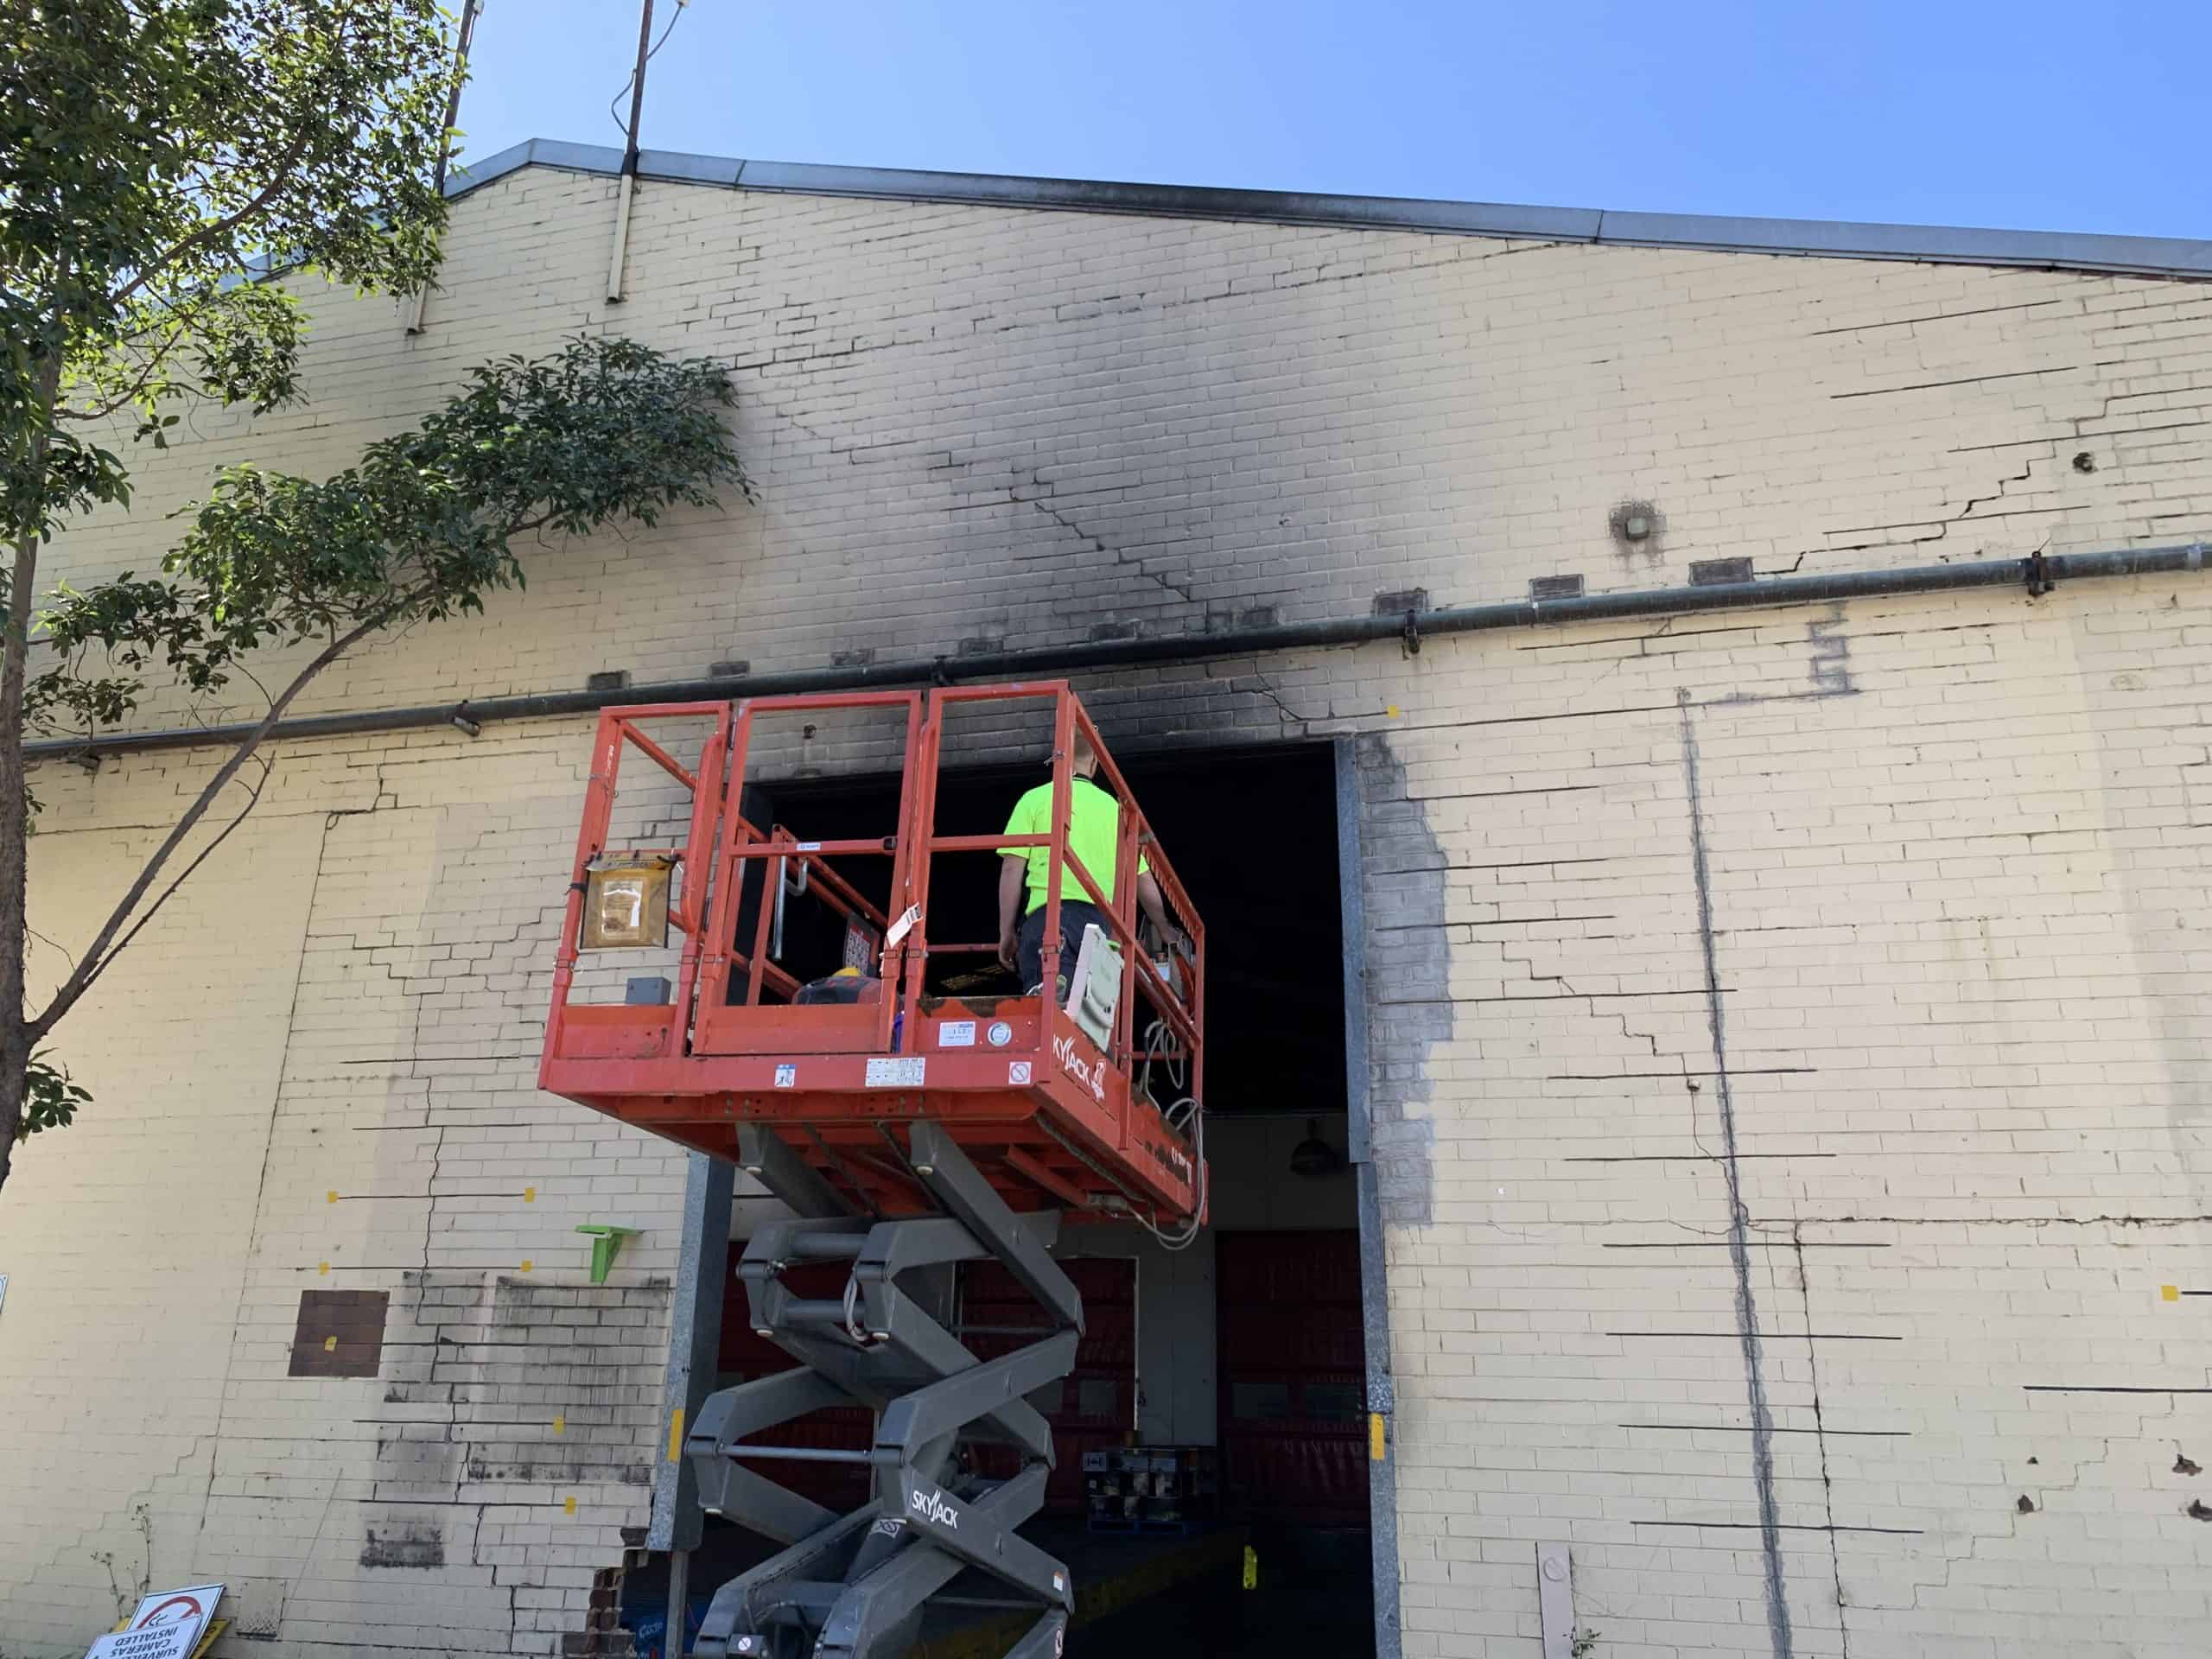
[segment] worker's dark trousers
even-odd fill
[[[1058,974],[1065,983],[1072,976],[1086,925],[1097,925],[1110,939],[1111,932],[1102,912],[1092,904],[1063,899],[1060,908],[1062,957]],[[1040,986],[1043,977],[1042,959],[1046,911],[1041,905],[1025,917],[1017,937],[1017,963],[1024,991]]]

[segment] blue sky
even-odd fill
[[[1598,3],[1424,0],[1116,0],[1115,4],[925,0],[692,0],[649,75],[645,145],[756,158],[1649,210],[2212,237],[2211,6],[2206,0],[1876,0]],[[462,116],[466,154],[484,156],[529,136],[619,144],[607,105],[625,80],[636,41],[638,0],[486,0]],[[657,0],[656,33],[676,8]]]

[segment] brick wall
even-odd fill
[[[2205,1166],[2212,583],[2188,577],[1491,635],[1098,677],[1084,689],[1117,743],[1359,737],[1377,1157],[1389,1225],[1406,1650],[1456,1659],[1536,1653],[1534,1541],[1567,1540],[1599,1654],[1777,1652],[1811,1654],[2186,1653],[2201,1648],[2212,1529],[2194,1518],[2212,1376]],[[218,417],[141,473],[140,504],[57,544],[69,570],[143,565],[219,461],[326,468],[425,405],[470,361],[602,327],[741,364],[739,433],[765,501],[545,556],[525,596],[381,649],[319,685],[315,706],[361,706],[577,685],[596,668],[667,678],[735,658],[761,669],[1215,625],[1265,607],[1287,620],[1365,612],[1379,593],[1423,586],[1441,603],[1516,596],[1531,576],[1580,572],[1593,591],[1672,583],[1711,556],[1808,571],[2188,539],[2211,520],[2212,296],[2145,280],[642,188],[624,307],[601,300],[611,185],[540,169],[466,198],[428,333],[405,337],[391,305],[317,296],[310,408],[248,427]],[[263,805],[65,1027],[58,1047],[99,1096],[78,1127],[30,1144],[0,1211],[0,1649],[79,1651],[120,1587],[224,1576],[284,1650],[556,1652],[645,1513],[683,1169],[673,1153],[531,1087],[588,727],[553,721],[284,746]],[[207,758],[164,753],[44,772],[32,901],[41,933],[80,941]],[[290,1376],[303,1289],[388,1294],[376,1377]],[[606,1287],[588,1286],[581,1222],[641,1226]],[[872,753],[866,735],[791,751],[788,764],[834,771]],[[1624,501],[1649,504],[1659,534],[1625,550],[1608,524]]]

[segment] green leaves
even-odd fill
[[[16,1144],[43,1130],[67,1127],[72,1122],[78,1110],[91,1101],[90,1091],[73,1081],[68,1071],[41,1053],[33,1055],[29,1065],[29,1088],[22,1112],[16,1123],[13,1138]]]
[[[0,625],[0,1029],[14,1062],[0,1071],[0,1183],[17,1140],[68,1122],[86,1096],[60,1068],[24,1055],[24,843],[33,808],[20,747],[26,730],[93,729],[129,717],[152,673],[164,669],[197,693],[219,688],[243,652],[353,624],[315,654],[317,668],[351,644],[353,630],[435,610],[458,575],[497,578],[504,519],[486,499],[455,493],[437,509],[368,466],[329,484],[232,474],[162,575],[54,594],[42,622],[58,658],[33,678],[29,613],[41,550],[72,516],[130,499],[127,466],[93,434],[118,429],[158,449],[194,400],[271,410],[297,397],[302,323],[296,302],[270,272],[302,268],[359,290],[412,291],[432,281],[446,207],[435,185],[454,70],[437,0],[0,0],[0,538],[10,543],[5,586],[16,601]],[[155,855],[51,1005],[62,1012],[88,984],[177,838]],[[426,559],[424,550],[449,539],[478,545],[474,564]],[[180,834],[208,810],[206,796],[180,816]]]
[[[165,445],[169,401],[202,397],[266,411],[296,395],[300,322],[290,296],[258,279],[270,269],[303,266],[361,289],[410,290],[432,280],[445,208],[432,183],[453,70],[436,0],[0,0],[0,515],[9,533],[49,533],[59,518],[118,497],[121,467],[58,435],[54,423],[136,411],[138,438]],[[45,394],[41,371],[60,360],[61,402]],[[41,465],[39,434],[54,435]]]
[[[220,689],[240,658],[258,648],[327,639],[365,623],[378,628],[481,611],[487,594],[524,583],[515,538],[538,531],[582,536],[619,519],[651,525],[671,508],[717,506],[721,487],[755,498],[722,418],[735,397],[726,368],[709,359],[675,359],[629,340],[577,339],[542,359],[511,357],[473,370],[461,391],[416,429],[371,444],[357,465],[321,481],[242,465],[225,470],[156,578],[128,572],[85,590],[57,591],[40,620],[41,638],[55,647],[60,663],[32,683],[29,712],[48,729],[89,730],[124,719],[137,704],[148,671],[162,668],[194,695]]]

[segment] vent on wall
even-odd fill
[[[1566,599],[1583,596],[1585,590],[1585,579],[1580,574],[1537,577],[1530,580],[1529,587],[1530,599],[1535,601]]]
[[[1689,566],[1690,585],[1699,587],[1751,582],[1755,579],[1751,561],[1748,556],[1694,562]]]
[[[1422,613],[1431,609],[1431,594],[1426,588],[1415,588],[1377,593],[1372,602],[1372,613],[1378,615],[1401,615],[1409,612]]]

